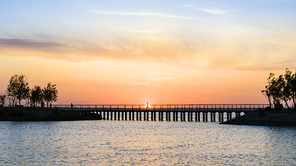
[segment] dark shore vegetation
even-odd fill
[[[252,125],[271,126],[296,126],[296,110],[282,110],[264,109],[266,110],[261,110],[249,112],[246,112],[243,116],[233,119],[229,121],[223,122],[220,124],[226,124],[245,125]]]
[[[63,111],[59,111],[51,109],[51,103],[57,101],[58,91],[55,84],[48,83],[46,87],[42,88],[38,85],[36,85],[31,89],[29,88],[29,84],[26,80],[26,76],[22,74],[21,75],[15,74],[9,80],[6,92],[0,94],[0,121],[61,121],[84,120],[100,120],[103,118],[97,114],[87,114],[83,115],[77,114],[73,112]],[[46,103],[48,108],[44,108]],[[21,104],[24,99],[24,105]]]
[[[293,72],[288,69],[287,68],[284,75],[278,75],[280,76],[276,78],[274,73],[270,73],[269,77],[267,79],[267,85],[266,85],[264,90],[261,91],[264,95],[268,101],[271,109],[273,107],[274,109],[279,110],[283,109],[285,105],[286,110],[287,109],[291,109],[296,108],[296,72],[293,73]],[[292,102],[292,105],[288,104]]]
[[[221,123],[222,124],[226,124],[249,125],[254,125],[277,126],[296,126],[296,72],[293,72],[288,69],[287,68],[284,75],[280,75],[276,78],[274,73],[270,73],[269,77],[267,79],[267,84],[264,90],[261,91],[264,95],[268,101],[270,106],[262,110],[251,112],[247,112],[244,116],[228,121]]]
[[[49,108],[18,107],[0,107],[0,121],[64,121],[85,120],[100,120],[102,119],[101,115],[91,113],[82,115],[72,112],[54,110]]]
[[[29,87],[29,83],[25,80],[27,80],[25,75],[21,74],[21,75],[16,74],[11,77],[7,86],[6,92],[0,94],[0,107],[17,107],[21,106],[32,107],[44,107],[45,103],[47,104],[47,107],[51,105],[51,103],[57,101],[58,89],[57,91],[56,84],[51,84],[51,82],[48,83],[46,87],[42,88],[38,85],[35,85],[31,90]],[[21,103],[22,100],[25,100],[23,106]]]

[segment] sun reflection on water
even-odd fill
[[[0,129],[3,131],[0,137],[0,165],[42,165],[46,164],[53,165],[163,165],[269,165],[285,164],[290,165],[296,164],[295,155],[296,144],[293,138],[296,133],[295,128],[277,128],[246,126],[239,126],[221,125],[215,123],[165,122],[117,121],[77,121],[75,122],[30,122],[26,123],[14,122],[1,122]]]

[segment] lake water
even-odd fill
[[[219,125],[218,123],[202,122],[168,122],[124,121],[71,121],[69,122],[0,122],[0,165],[296,165],[296,127],[290,127],[239,126],[231,125]]]

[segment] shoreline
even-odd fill
[[[267,126],[296,126],[296,110],[260,110],[252,112],[248,112],[244,115],[240,117],[227,121],[220,123],[221,124],[241,125],[248,125]]]
[[[35,107],[26,108],[28,107],[0,107],[0,121],[68,121],[89,120],[102,120],[102,119],[101,115],[95,114],[90,114],[80,115],[73,112],[67,112],[49,109],[45,108]]]

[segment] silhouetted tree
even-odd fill
[[[296,102],[295,104],[296,98],[296,73],[293,74],[293,72],[287,69],[286,70],[285,75],[280,75],[276,78],[274,74],[270,72],[270,74],[267,80],[268,80],[268,84],[262,92],[266,97],[268,99],[270,106],[271,106],[273,102],[275,110],[276,109],[280,109],[283,107],[281,103],[281,101],[283,101],[288,109],[290,108],[290,107],[288,103],[291,99],[293,102],[293,107],[296,108]]]
[[[7,96],[5,94],[1,94],[0,97],[0,107],[3,107],[5,105],[5,101]]]
[[[296,108],[296,72],[294,73],[287,68],[284,76],[285,76],[286,83],[287,88],[286,92],[287,91],[286,93],[289,93],[290,97],[289,99],[292,100],[293,104],[293,107]]]
[[[36,84],[34,88],[30,90],[31,95],[30,96],[30,100],[34,107],[35,107],[35,104],[41,104],[41,101],[42,103],[44,97],[43,92],[43,91],[40,86],[36,86]]]
[[[7,89],[7,94],[12,97],[13,97],[13,103],[15,103],[15,100],[18,99],[19,101],[19,105],[21,105],[21,100],[29,97],[29,86],[27,81],[26,83],[26,79],[25,75],[19,75],[15,74],[17,75],[12,76],[9,82]]]
[[[46,103],[47,101],[47,108],[49,104],[49,103],[57,101],[57,97],[58,91],[56,88],[56,84],[53,84],[53,86],[50,82],[46,85],[48,86],[43,89],[44,99]]]

